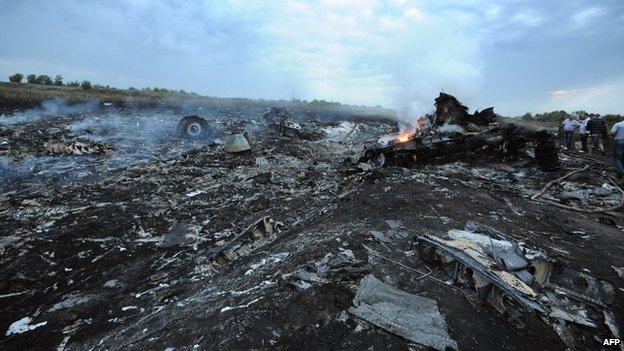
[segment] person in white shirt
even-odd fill
[[[615,123],[612,127],[610,131],[613,136],[614,142],[614,150],[613,157],[616,175],[617,179],[622,179],[624,172],[624,119],[619,122]]]
[[[579,134],[581,142],[582,148],[582,152],[588,152],[588,142],[589,132],[587,129],[587,124],[590,120],[590,115],[585,113],[585,117],[582,121],[581,119],[581,124],[579,128]]]
[[[565,137],[565,141],[566,147],[569,151],[573,149],[573,137],[575,129],[576,129],[582,124],[576,119],[571,118],[573,117],[567,117],[563,122],[562,124],[564,129]]]

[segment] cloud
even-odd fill
[[[513,22],[526,26],[531,27],[535,27],[542,23],[544,20],[540,15],[533,11],[527,11],[523,12],[520,12],[516,14],[511,18]]]
[[[322,98],[353,103],[394,105],[416,92],[429,106],[435,90],[463,86],[462,92],[470,91],[462,81],[468,78],[471,86],[477,84],[480,73],[478,47],[482,38],[465,34],[477,20],[456,9],[449,10],[448,17],[436,12],[436,8],[421,8],[408,1],[390,3],[374,0],[322,0],[309,2],[293,0],[271,3],[256,1],[192,2],[181,5],[167,1],[121,1],[84,3],[72,0],[38,3],[32,1],[14,2],[2,18],[2,29],[9,34],[2,39],[2,46],[18,48],[13,52],[4,52],[0,57],[11,70],[40,72],[58,70],[68,79],[89,79],[107,84],[127,86],[161,86],[191,90],[210,95],[281,98],[285,97]],[[35,25],[23,19],[34,16],[42,20]]]
[[[409,8],[403,12],[404,17],[416,20],[416,21],[420,21],[424,19],[424,15],[421,10],[417,8],[411,7],[413,8]]]
[[[590,0],[578,0],[564,4],[556,0],[502,2],[491,0],[442,0],[431,2],[412,0],[289,0],[269,2],[257,0],[193,1],[189,2],[116,0],[89,1],[63,0],[44,2],[29,0],[17,1],[7,0],[0,14],[0,74],[5,77],[14,72],[60,74],[68,80],[90,79],[95,82],[123,87],[155,86],[188,90],[210,95],[261,98],[319,98],[357,104],[381,104],[400,109],[406,117],[429,112],[434,98],[441,89],[460,97],[465,104],[479,108],[501,104],[503,113],[515,113],[545,106],[540,92],[563,90],[558,87],[595,86],[610,78],[618,84],[624,75],[621,59],[624,53],[624,28],[624,3],[619,0],[606,0],[597,6]],[[598,100],[584,100],[590,105],[600,104]]]
[[[348,103],[383,104],[398,108],[412,117],[431,111],[433,99],[442,88],[470,97],[475,95],[480,85],[482,65],[480,49],[486,33],[469,34],[469,28],[477,24],[479,18],[468,12],[457,9],[451,9],[443,15],[426,8],[418,8],[407,2],[391,5],[376,1],[365,1],[354,7],[342,7],[338,10],[309,5],[284,6],[275,22],[269,25],[267,33],[276,40],[280,38],[281,42],[268,53],[266,59],[299,74],[301,83],[311,95],[326,99],[337,99]]]
[[[606,11],[602,8],[595,6],[588,8],[584,9],[577,13],[572,16],[572,20],[576,25],[578,27],[583,27],[592,22],[590,21],[598,20],[599,17],[605,15]]]
[[[624,81],[609,81],[599,84],[580,88],[555,90],[548,93],[549,97],[544,100],[541,104],[541,111],[554,110],[553,106],[557,106],[557,109],[561,109],[569,111],[582,110],[587,110],[587,106],[595,106],[590,111],[604,114],[611,113],[622,113],[621,106],[618,101],[624,94]],[[600,101],[599,105],[594,105],[595,100]]]
[[[561,97],[579,92],[579,90],[577,89],[562,90],[564,89],[560,90],[556,90],[548,92],[549,95],[553,97]]]

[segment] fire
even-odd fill
[[[408,141],[413,139],[416,133],[421,133],[428,128],[428,122],[425,116],[420,116],[412,123],[408,123],[401,125],[401,129],[396,136],[396,140],[400,143],[404,143]]]
[[[413,133],[407,130],[405,130],[399,132],[396,138],[400,143],[403,143],[409,141],[411,138]]]

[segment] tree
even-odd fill
[[[92,88],[91,82],[87,80],[83,80],[85,81],[82,81],[81,85],[80,85],[83,90],[91,90]]]
[[[620,121],[624,120],[624,116],[617,114],[607,114],[603,116],[603,119],[607,122],[611,124],[616,123]]]
[[[69,81],[69,82],[65,84],[70,87],[78,87],[80,86],[80,82],[76,81]]]
[[[62,81],[63,79],[61,75],[56,75],[55,79],[54,80],[54,85],[57,86],[61,86],[63,85],[63,81]]]
[[[9,81],[12,82],[17,83],[21,83],[21,82],[23,78],[23,74],[19,73],[12,74],[14,75],[9,76]]]
[[[29,74],[27,77],[27,83],[32,84],[37,84],[36,82],[37,76],[33,74]]]
[[[53,83],[52,79],[47,75],[40,75],[36,77],[35,84],[46,85],[52,85]]]

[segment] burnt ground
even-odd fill
[[[362,275],[368,273],[401,290],[435,299],[453,337],[461,350],[562,350],[567,348],[552,327],[533,314],[523,315],[522,327],[481,302],[471,290],[449,287],[370,254],[367,247],[379,255],[445,280],[444,272],[419,260],[417,235],[440,235],[451,229],[461,229],[469,219],[491,226],[558,259],[612,283],[616,288],[615,303],[610,307],[620,321],[624,318],[624,281],[612,267],[624,267],[624,217],[621,212],[588,214],[567,210],[528,199],[548,181],[589,162],[593,170],[610,171],[608,160],[597,155],[592,162],[575,153],[562,154],[564,169],[556,174],[539,173],[528,160],[504,161],[499,154],[463,155],[409,168],[388,167],[365,173],[348,171],[362,151],[362,142],[396,128],[390,124],[370,122],[362,123],[363,132],[350,135],[342,141],[294,139],[258,130],[250,153],[229,154],[219,145],[208,144],[182,148],[179,143],[166,144],[175,152],[154,155],[143,162],[130,162],[98,174],[97,169],[78,167],[89,175],[75,180],[71,168],[64,168],[51,179],[44,176],[10,176],[12,161],[6,163],[0,206],[1,265],[0,348],[8,350],[105,350],[286,349],[407,350],[421,347],[347,313]],[[212,250],[263,216],[270,216],[275,233],[215,273],[206,260]],[[287,275],[305,268],[312,270],[327,254],[336,254],[348,249],[365,264],[362,272],[298,285]],[[600,339],[610,336],[601,320],[597,329],[572,325],[578,349],[601,349]],[[165,238],[175,223],[183,223],[189,228],[184,243],[165,245]],[[4,335],[11,324],[27,316],[31,326],[46,323],[23,333]],[[52,156],[54,161],[98,163],[109,154],[84,158]],[[590,172],[585,178],[578,176],[574,183],[598,186],[606,181]],[[377,241],[370,231],[386,232],[389,242]],[[338,128],[336,122],[315,125],[320,128]],[[33,122],[34,129],[44,121]]]

